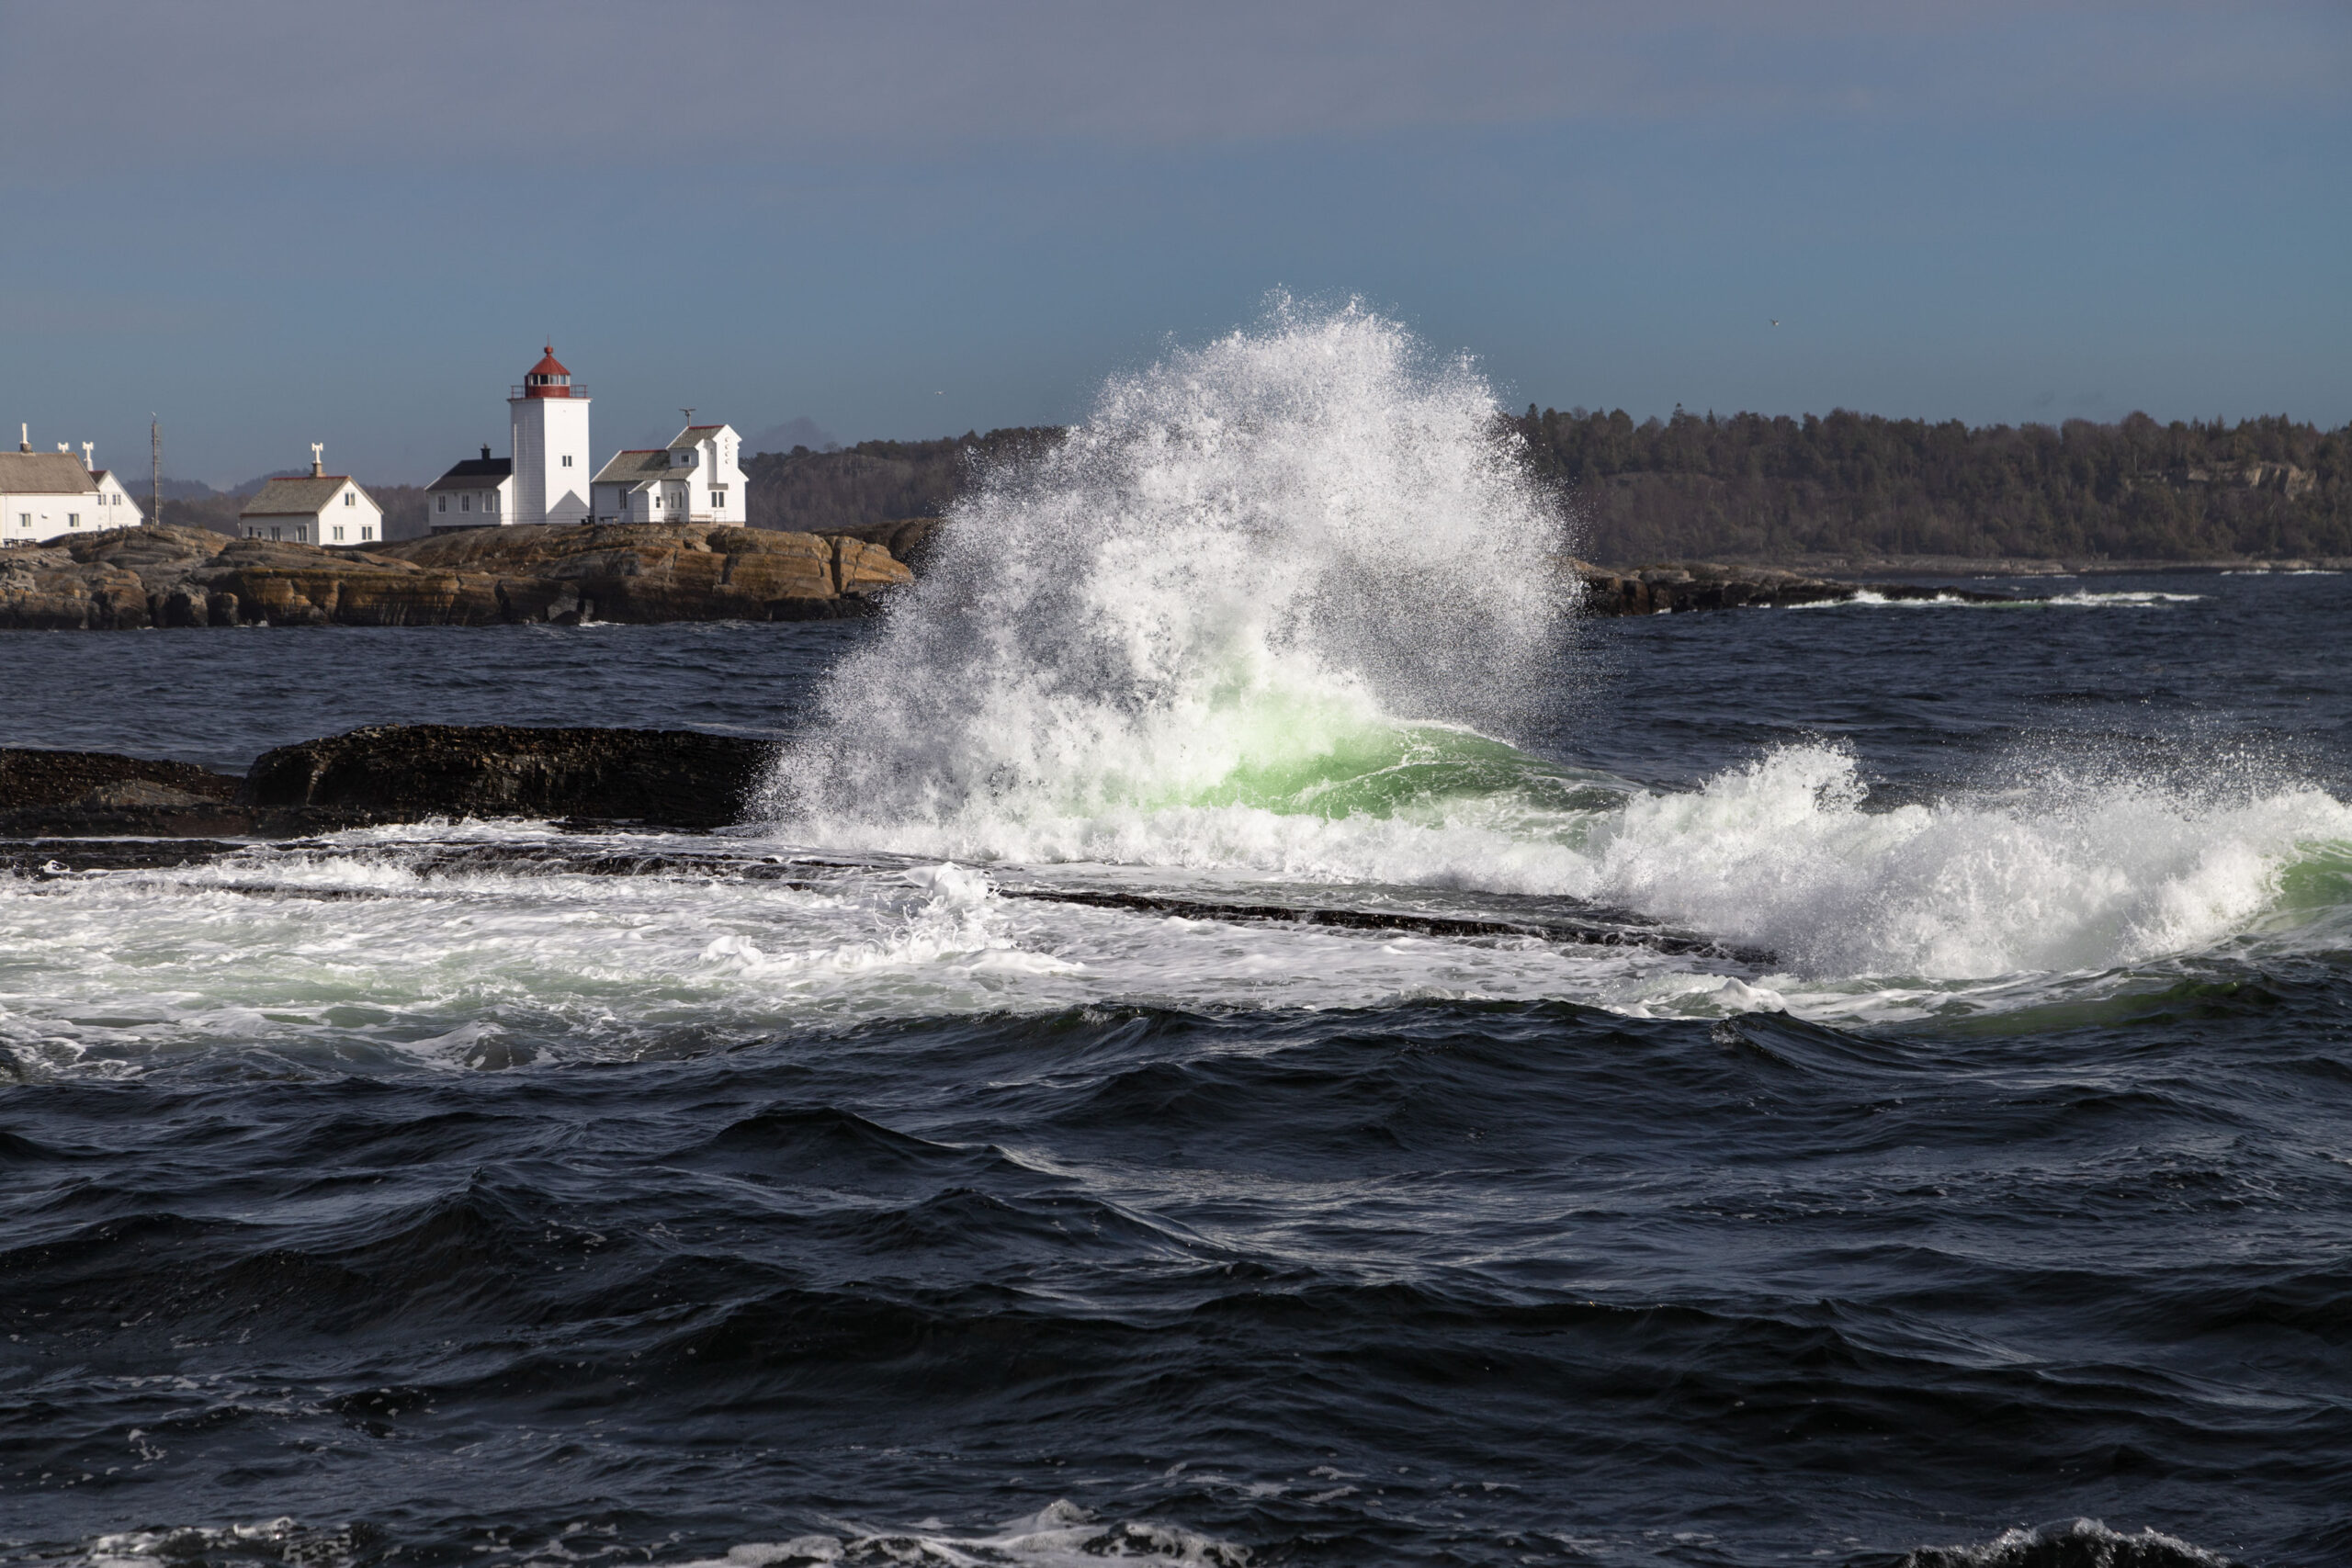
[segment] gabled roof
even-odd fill
[[[352,483],[348,476],[329,476],[270,479],[241,511],[240,517],[290,515],[314,516],[325,510],[346,484]],[[365,495],[364,488],[352,486]]]
[[[594,477],[593,483],[640,484],[658,480],[673,472],[668,458],[669,448],[626,450],[616,455]]]
[[[466,459],[456,464],[427,488],[428,492],[447,490],[467,490],[495,489],[499,481],[513,476],[512,457]]]
[[[668,444],[671,449],[698,445],[703,436],[701,433],[726,430],[731,430],[731,426],[722,423],[710,424],[689,424]]]
[[[0,493],[28,494],[80,494],[95,491],[96,481],[78,457],[69,454],[0,452]]]

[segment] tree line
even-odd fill
[[[1530,468],[1560,496],[1578,553],[1612,565],[1713,558],[1761,562],[1807,556],[1945,556],[1975,558],[2186,559],[2352,554],[2352,425],[2330,431],[2283,417],[2163,423],[2137,412],[2118,423],[1971,426],[1838,412],[1823,416],[1689,414],[1635,422],[1623,411],[1530,409],[1505,421],[1521,437]],[[746,464],[752,525],[823,532],[939,513],[959,494],[977,464],[1019,456],[1059,436],[1052,427],[1023,427],[925,442],[871,441],[834,451],[759,455]]]
[[[928,441],[870,441],[821,452],[802,446],[782,454],[760,453],[745,460],[747,520],[751,526],[808,532],[832,532],[911,518],[938,516],[961,492],[979,468],[995,461],[1015,460],[1061,438],[1059,427],[1011,427]]]
[[[1582,554],[1614,564],[1707,558],[1763,561],[1811,555],[2153,559],[2352,555],[2352,424],[2328,432],[2284,418],[2161,423],[2140,412],[2117,423],[1973,426],[1835,412],[1826,416],[1676,414],[1636,423],[1623,411],[1530,409],[1513,421],[1532,467],[1565,496]]]

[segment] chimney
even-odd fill
[[[483,444],[481,448],[482,460],[487,461],[491,459],[491,446],[487,444]]]
[[[313,455],[311,473],[313,478],[323,477],[322,444],[313,443],[311,447]]]
[[[28,423],[20,423],[20,446],[19,449],[21,453],[31,453],[33,449],[29,441],[28,429]]]

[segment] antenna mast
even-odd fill
[[[160,420],[151,413],[151,504],[149,520],[150,525],[160,525],[162,522],[160,508]]]

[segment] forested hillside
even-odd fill
[[[1535,411],[1514,422],[1526,439],[1532,466],[1568,495],[1582,554],[1613,564],[1702,558],[1767,561],[1804,555],[1935,555],[2026,558],[2191,558],[2236,555],[2271,558],[2352,554],[2352,426],[2326,432],[2283,418],[2162,424],[2140,413],[2117,423],[1969,427],[1836,412],[1825,417],[1676,415],[1635,424],[1625,412]]]
[[[1525,436],[1532,468],[1558,489],[1576,525],[1578,553],[1612,565],[1703,558],[1766,562],[1809,555],[2188,559],[2222,556],[2352,555],[2352,425],[2329,432],[2283,418],[2163,424],[2138,413],[2118,423],[1968,427],[1838,412],[1826,416],[1690,415],[1635,423],[1626,413],[1532,409],[1509,422]],[[837,451],[760,455],[748,462],[750,518],[754,526],[827,531],[939,513],[959,491],[973,464],[1014,455],[1057,436],[1052,428],[1015,428],[930,442],[869,442]]]
[[[976,464],[1012,457],[1060,437],[1056,427],[1014,427],[926,442],[870,441],[824,453],[798,446],[787,454],[762,453],[743,461],[747,480],[747,519],[751,526],[824,533],[907,518],[937,516],[961,491]]]

